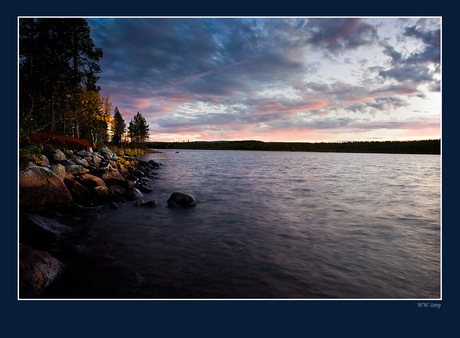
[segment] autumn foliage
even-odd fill
[[[24,140],[22,140],[30,144],[42,144],[45,149],[56,148],[61,148],[76,150],[86,150],[92,146],[90,141],[83,139],[78,138],[52,134],[46,133],[35,133]]]

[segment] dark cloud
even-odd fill
[[[198,94],[230,95],[233,90],[239,91],[257,83],[281,79],[285,81],[298,75],[305,65],[295,57],[295,50],[299,45],[286,29],[296,29],[293,25],[280,20],[262,22],[263,29],[256,26],[253,20],[235,19],[124,19],[122,20],[90,20],[93,27],[95,43],[102,47],[105,53],[101,68],[109,70],[104,76],[104,81],[127,81],[130,88],[133,84],[128,82],[147,78],[145,90],[161,91],[179,85],[188,86],[188,90]],[[199,80],[206,77],[206,81]],[[276,31],[278,34],[269,34]]]
[[[436,64],[440,64],[440,40],[441,34],[439,25],[433,26],[429,25],[431,23],[429,19],[420,19],[415,25],[405,28],[404,35],[408,37],[412,37],[421,41],[424,43],[424,48],[422,51],[414,53],[407,58],[406,62],[411,63],[422,63],[431,62]]]
[[[361,46],[375,42],[378,38],[375,27],[365,22],[361,19],[353,18],[335,19],[328,19],[320,18],[318,19],[312,19],[308,20],[307,28],[311,35],[307,41],[315,46],[325,48],[332,52],[336,52],[342,50],[355,49]]]
[[[408,55],[403,56],[402,52],[399,52],[392,46],[386,43],[382,43],[384,50],[384,54],[388,55],[391,59],[392,68],[386,70],[382,69],[379,70],[379,75],[385,79],[393,79],[400,82],[410,81],[419,84],[428,83],[432,90],[436,91],[438,81],[436,77],[440,72],[439,63],[440,65],[440,28],[438,20],[428,19],[419,19],[416,24],[405,28],[402,37],[417,39],[421,44],[419,50],[412,52]],[[430,66],[434,66],[434,70]]]
[[[349,114],[402,108],[408,105],[403,96],[424,94],[417,87],[425,83],[432,91],[439,87],[439,62],[440,49],[434,21],[412,21],[400,35],[405,39],[417,42],[418,49],[410,53],[401,45],[390,45],[390,39],[381,39],[378,34],[378,21],[361,19],[245,18],[124,18],[111,19],[88,19],[96,46],[101,47],[104,53],[100,63],[103,71],[100,82],[104,94],[109,94],[127,120],[139,110],[147,118],[153,132],[201,133],[199,131],[239,130],[250,126],[266,130],[300,128],[351,130],[360,128],[355,119],[331,116],[342,110]],[[355,51],[362,46],[375,47],[389,58],[389,62],[370,68],[374,61],[366,48],[359,49],[359,57]],[[350,71],[352,79],[348,80],[343,74],[335,75],[331,69],[344,69],[343,65],[357,68]]]
[[[433,75],[429,68],[425,65],[407,64],[402,65],[404,66],[397,67],[387,70],[383,70],[379,71],[379,75],[385,78],[392,78],[396,80],[401,82],[408,81],[419,83],[429,82],[433,80]]]

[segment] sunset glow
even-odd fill
[[[203,141],[228,140],[295,141],[406,140],[441,138],[441,19],[425,17],[393,18],[273,18],[88,18],[94,43],[104,51],[99,82],[104,95],[108,95],[127,123],[139,111],[150,125],[150,141]]]

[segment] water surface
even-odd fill
[[[85,222],[90,240],[86,245],[104,258],[100,262],[81,265],[74,273],[66,288],[55,291],[58,296],[71,297],[72,293],[80,297],[141,298],[344,298],[349,299],[366,298],[377,299],[440,298],[440,155],[422,155],[235,151],[170,150],[165,155],[150,154],[145,157],[162,163],[157,178],[148,183],[153,192],[144,195],[145,200],[155,199],[159,205],[154,208],[135,207],[131,201],[114,210],[108,208],[80,216]],[[190,194],[198,200],[198,206],[188,209],[167,209],[167,199],[174,190]],[[98,269],[101,264],[106,270]]]

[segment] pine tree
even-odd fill
[[[90,35],[90,27],[85,19],[79,19],[43,18],[39,19],[29,18],[21,18],[19,24],[19,80],[20,86],[19,95],[20,133],[24,136],[37,131],[46,131],[68,135],[79,136],[79,129],[71,115],[77,108],[79,95],[83,88],[97,92],[101,89],[96,84],[98,78],[97,74],[101,71],[98,62],[102,55],[102,50],[95,47]]]
[[[124,121],[122,116],[117,107],[115,107],[114,113],[114,117],[111,130],[112,130],[112,141],[115,145],[119,146],[121,143],[122,137],[124,134],[126,129],[126,125]]]
[[[149,134],[149,126],[146,121],[144,117],[138,112],[130,122],[128,128],[128,134],[130,138],[132,143],[139,145],[142,143],[144,143],[147,138],[148,140]]]

